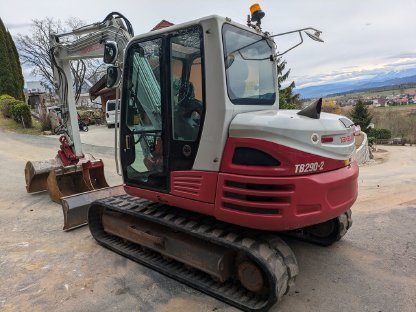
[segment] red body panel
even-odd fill
[[[125,185],[124,187],[127,194],[134,196],[148,199],[152,201],[158,202],[169,205],[178,207],[200,213],[208,215],[214,215],[214,203],[207,203],[191,199],[181,197],[165,193],[158,192],[139,188],[131,186]]]
[[[222,159],[220,171],[223,172],[259,176],[289,176],[307,174],[307,172],[296,172],[296,164],[315,163],[324,163],[324,166],[318,172],[322,172],[334,170],[345,166],[344,160],[338,160],[320,156],[297,150],[286,146],[263,140],[248,138],[228,138]],[[239,147],[248,147],[262,151],[272,156],[276,159],[280,161],[280,165],[275,167],[267,166],[245,166],[233,164],[232,159],[234,154],[234,150]]]
[[[357,180],[358,176],[358,164],[354,161],[350,166],[324,173],[290,177],[255,177],[221,173],[218,180],[217,193],[214,216],[218,219],[226,222],[238,224],[246,227],[265,230],[279,231],[302,228],[306,226],[320,223],[339,216],[352,206],[356,199],[358,192]],[[269,190],[252,190],[241,186],[256,185],[270,185]],[[248,199],[238,199],[239,194],[248,194],[252,197]],[[255,208],[259,213],[246,212],[241,210],[250,210]],[[264,197],[271,201],[263,202]],[[265,210],[272,210],[268,215]],[[235,182],[231,187],[229,181]]]
[[[126,185],[125,189],[128,194],[212,216],[220,220],[250,228],[274,231],[281,231],[302,228],[307,226],[324,222],[340,215],[352,206],[357,197],[358,191],[357,179],[358,175],[358,166],[355,161],[346,167],[344,160],[335,160],[295,150],[287,147],[263,140],[229,138],[226,147],[221,164],[221,172],[211,172],[191,170],[170,172],[170,193],[166,193],[148,190]],[[236,147],[248,147],[257,149],[269,154],[280,161],[280,166],[254,166],[236,165],[232,163],[234,151]],[[321,162],[325,162],[325,168],[319,169],[312,173],[296,172],[296,164]]]
[[[187,198],[210,203],[214,203],[215,199],[215,192],[217,184],[218,172],[194,171],[175,171],[171,172],[170,181],[171,189],[170,194],[177,196]]]

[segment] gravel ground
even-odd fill
[[[20,135],[0,130],[0,167],[3,180],[0,184],[0,276],[0,311],[235,311],[235,309],[107,250],[96,244],[86,227],[68,233],[62,232],[63,219],[60,205],[51,202],[47,194],[26,194],[23,170],[26,161],[52,158],[58,148],[57,138]],[[361,168],[359,181],[361,194],[353,208],[353,227],[342,241],[330,247],[325,248],[287,239],[288,243],[294,251],[299,263],[300,273],[296,283],[296,291],[288,296],[272,311],[416,311],[416,229],[416,147],[389,146],[376,153],[377,160]],[[103,127],[91,127],[89,132],[83,134],[84,150],[105,161],[106,178],[112,186],[122,181],[115,173],[113,141],[114,130]]]

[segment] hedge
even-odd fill
[[[29,128],[33,126],[32,125],[31,113],[29,105],[23,102],[19,101],[17,103],[11,107],[11,114],[14,120],[18,123],[22,124],[25,128]]]
[[[10,99],[14,100],[14,98],[12,96],[5,94],[1,95],[0,96],[0,102],[4,100],[6,100]]]
[[[85,122],[89,125],[97,124],[98,123],[102,123],[104,114],[103,113],[101,109],[98,109],[94,110],[80,110],[79,113],[81,120]]]
[[[387,129],[379,128],[373,128],[369,130],[368,135],[369,137],[373,137],[378,140],[382,140],[389,139],[392,137],[391,131]]]
[[[8,95],[1,95],[0,98],[0,110],[4,117],[6,118],[10,118],[12,117],[11,110],[14,105],[21,102]]]

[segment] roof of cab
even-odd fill
[[[131,39],[131,41],[135,41],[135,40],[147,37],[166,33],[192,26],[201,23],[205,21],[214,20],[220,23],[229,23],[234,25],[240,28],[243,28],[254,33],[258,34],[255,30],[237,22],[233,21],[229,18],[224,17],[216,15],[211,15],[183,23],[177,24],[148,32],[140,34]]]

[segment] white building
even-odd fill
[[[45,92],[46,93],[48,91],[43,85],[41,82],[42,81],[28,81],[26,82],[27,88],[28,93],[41,93]]]

